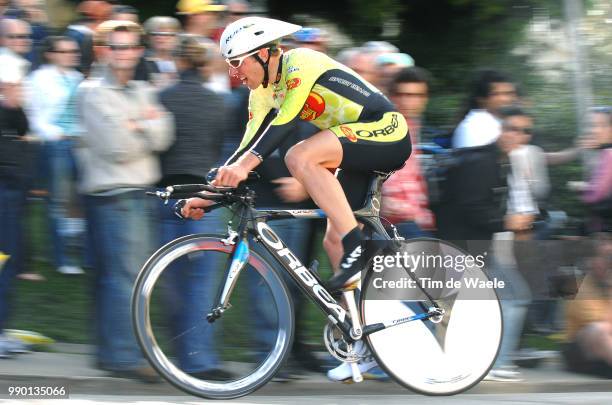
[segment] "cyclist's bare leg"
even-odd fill
[[[285,158],[287,166],[293,177],[300,181],[316,204],[323,210],[341,236],[346,234],[358,225],[343,190],[338,180],[328,169],[338,167],[342,161],[343,153],[341,144],[337,137],[332,131],[324,130],[297,144],[290,149]]]
[[[326,232],[323,241],[323,246],[328,256],[333,269],[336,271],[339,267],[340,262],[343,253],[343,249],[341,241],[343,236],[334,227],[332,222],[328,220],[327,225]]]
[[[339,264],[334,267],[339,270],[327,283],[329,289],[336,290],[350,285],[359,278],[359,274],[363,265],[363,253],[361,245],[363,236],[339,181],[328,169],[340,167],[343,157],[343,151],[340,141],[332,131],[324,130],[292,147],[288,152],[285,158],[287,166],[293,177],[301,183],[314,201],[326,214],[331,225],[328,229],[326,236],[327,249],[330,254],[330,259]],[[339,237],[341,241],[340,247],[336,242]],[[341,258],[336,260],[340,254]]]

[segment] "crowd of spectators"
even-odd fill
[[[175,16],[153,16],[140,25],[142,11],[116,1],[88,0],[77,5],[78,19],[63,30],[50,29],[42,1],[0,1],[0,267],[0,358],[26,350],[18,342],[2,334],[9,312],[8,298],[16,276],[36,281],[45,279],[33,269],[28,269],[23,247],[28,243],[24,220],[30,196],[44,196],[54,269],[65,275],[78,275],[90,268],[94,275],[97,366],[119,376],[155,381],[155,372],[146,366],[132,331],[129,310],[131,289],[138,270],[157,246],[186,234],[223,230],[225,214],[222,210],[200,222],[183,222],[145,198],[143,190],[172,184],[201,182],[209,169],[223,162],[236,149],[248,117],[248,90],[229,75],[217,49],[223,26],[253,12],[248,1],[179,0]],[[612,314],[607,288],[611,282],[609,236],[612,225],[612,111],[608,106],[590,110],[591,125],[575,146],[560,152],[546,152],[531,143],[536,118],[522,108],[517,84],[504,72],[487,69],[478,71],[468,91],[464,112],[450,139],[456,164],[445,175],[444,201],[429,202],[427,165],[429,151],[417,146],[404,166],[384,183],[381,212],[405,238],[433,236],[455,241],[494,240],[516,242],[515,252],[520,252],[522,240],[541,240],[551,238],[547,201],[552,192],[547,166],[576,160],[584,148],[593,148],[596,159],[584,182],[570,182],[588,209],[587,232],[598,232],[598,245],[582,287],[588,299],[574,300],[568,309],[568,361],[574,371],[608,373],[612,367],[610,335]],[[341,51],[335,57],[386,94],[407,120],[413,145],[423,145],[427,124],[425,117],[433,77],[411,57],[388,42],[372,41]],[[282,158],[289,147],[315,132],[315,128],[305,122],[260,169],[263,178],[258,188],[261,207],[307,207],[312,204],[300,183],[290,177]],[[511,357],[517,351],[530,300],[514,298],[503,301],[505,327],[503,352],[489,377],[501,380],[520,379]],[[177,346],[180,365],[190,373],[206,377],[222,375],[212,335],[203,334],[185,339]],[[192,297],[213,295],[194,280],[205,277],[194,260],[192,267],[176,273],[172,285],[194,289],[174,309],[171,327],[180,330],[190,314],[204,311],[181,311],[203,305]],[[279,233],[303,262],[313,259],[314,224],[298,221],[278,223]],[[331,38],[323,28],[306,27],[284,42],[284,48],[306,47],[327,53]],[[511,266],[502,259],[495,264],[507,279],[521,284],[519,253]],[[318,362],[305,354],[303,339],[297,338],[293,353],[303,366],[320,371]],[[265,325],[258,325],[258,336],[265,336]]]

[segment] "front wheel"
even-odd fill
[[[254,251],[250,251],[247,265],[243,268],[230,298],[230,305],[216,321],[208,323],[206,316],[216,304],[217,297],[224,283],[226,267],[230,265],[234,245],[226,245],[219,236],[190,235],[172,241],[157,251],[145,264],[137,277],[132,300],[132,313],[136,336],[145,356],[153,367],[171,384],[190,394],[211,399],[228,399],[246,395],[261,387],[273,377],[285,358],[292,342],[294,325],[293,304],[283,279],[274,266]]]
[[[502,312],[496,292],[484,270],[475,266],[453,275],[448,268],[428,269],[421,271],[407,270],[400,266],[369,271],[364,279],[360,304],[363,325],[382,323],[389,326],[380,331],[370,334],[365,338],[376,360],[383,370],[398,383],[416,392],[427,395],[452,395],[467,390],[482,380],[492,366],[498,354],[502,336]],[[402,250],[416,258],[420,256],[422,260],[440,255],[447,260],[467,255],[447,242],[430,239],[408,241],[402,244]],[[408,320],[413,316],[427,313],[429,304],[423,293],[416,287],[407,271],[411,271],[445,312],[441,318],[429,320]]]

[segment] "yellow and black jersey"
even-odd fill
[[[250,93],[249,104],[249,119],[243,139],[237,152],[229,161],[232,161],[245,151],[250,151],[263,159],[274,151],[299,120],[308,121],[322,130],[329,129],[337,135],[342,143],[357,143],[363,146],[374,143],[389,145],[404,140],[407,136],[407,125],[401,114],[397,113],[392,103],[377,89],[352,70],[322,53],[304,48],[299,48],[286,52],[281,59],[281,79],[265,88],[261,86]]]

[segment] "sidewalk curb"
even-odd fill
[[[109,377],[74,376],[70,377],[56,377],[29,375],[0,375],[0,392],[6,392],[8,386],[22,383],[49,386],[65,386],[71,394],[112,395],[187,395],[165,382],[158,384],[147,384],[132,380]],[[418,395],[412,391],[390,381],[384,382],[368,381],[357,384],[345,384],[328,381],[314,381],[310,378],[283,383],[279,382],[271,382],[252,395],[302,395],[307,393],[312,396],[325,395],[379,395],[383,387],[386,395]],[[503,382],[484,381],[466,392],[472,394],[504,394],[527,393],[558,393],[581,392],[612,392],[612,380],[597,379],[575,381]]]

